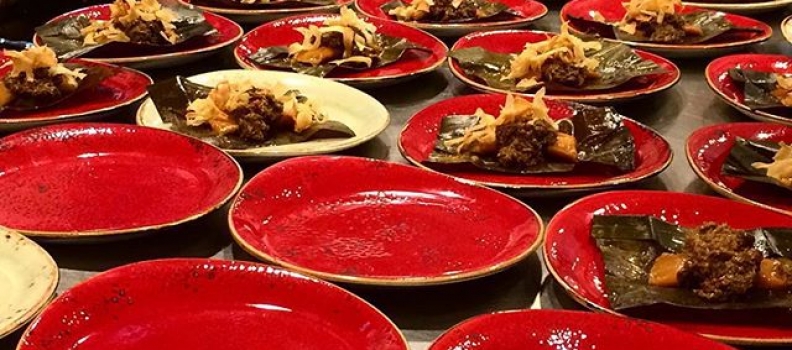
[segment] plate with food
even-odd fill
[[[506,349],[539,350],[555,349],[560,350],[587,349],[634,350],[638,343],[643,350],[689,349],[704,350],[734,350],[732,347],[660,324],[599,313],[558,310],[509,310],[474,317],[452,327],[433,342],[427,350],[452,350],[469,349],[472,343],[476,350],[502,350]]]
[[[9,200],[0,202],[0,225],[16,230],[30,237],[52,240],[65,240],[120,238],[176,225],[196,219],[220,207],[234,195],[241,185],[242,173],[240,166],[229,156],[217,148],[198,140],[167,131],[131,125],[91,123],[73,123],[47,126],[18,133],[0,139],[0,169],[14,169],[0,174],[0,190]]]
[[[4,286],[0,291],[0,339],[19,329],[41,312],[54,295],[59,279],[59,271],[53,258],[41,247],[31,240],[17,232],[0,227],[0,280],[0,284]]]
[[[260,259],[330,281],[357,284],[389,286],[420,286],[453,283],[483,277],[510,267],[534,252],[541,242],[543,227],[541,219],[531,208],[519,201],[491,189],[457,181],[447,176],[396,163],[355,157],[316,156],[296,158],[277,163],[258,174],[244,187],[233,203],[228,217],[232,235],[242,248]]]
[[[75,59],[59,62],[54,52],[46,47],[35,47],[20,51],[7,50],[0,52],[0,131],[13,131],[58,122],[98,118],[111,114],[142,100],[146,93],[146,87],[153,82],[146,74],[135,70],[92,61]]]
[[[636,47],[668,56],[681,57],[710,57],[741,49],[768,40],[772,35],[772,28],[765,23],[747,17],[685,5],[679,0],[632,0],[623,3],[619,0],[574,0],[567,3],[561,10],[561,20],[570,23],[571,29],[577,32],[620,41]]]
[[[501,31],[479,32],[468,35],[457,41],[449,54],[449,67],[454,76],[475,89],[485,92],[508,93],[531,95],[544,86],[550,98],[591,103],[615,102],[638,98],[663,91],[672,87],[679,81],[681,74],[676,65],[669,60],[648,52],[633,49],[622,43],[598,40],[584,40],[568,32],[568,24],[562,24],[560,34],[535,31]]]
[[[371,96],[343,84],[302,74],[272,71],[229,70],[201,74],[187,78],[178,76],[149,87],[149,98],[143,102],[137,114],[138,125],[166,129],[198,138],[221,148],[233,156],[246,161],[275,161],[290,157],[338,152],[357,146],[374,138],[389,126],[390,116],[385,107]]]
[[[356,7],[367,16],[392,21],[397,21],[429,32],[442,37],[459,37],[477,31],[520,28],[528,26],[533,22],[545,16],[548,12],[547,7],[539,1],[529,0],[380,0],[355,0]]]
[[[737,14],[749,15],[765,13],[775,10],[783,10],[792,3],[792,0],[751,0],[747,1],[735,0],[699,0],[695,1],[685,1],[684,3],[688,5],[707,9],[727,12]]]
[[[792,313],[792,216],[748,204],[710,196],[657,191],[618,191],[593,195],[575,202],[558,213],[549,223],[544,248],[544,254],[549,271],[559,283],[575,300],[594,310],[649,320],[728,343],[750,345],[787,345],[792,343],[792,325],[788,321]]]
[[[698,176],[714,190],[727,197],[785,213],[792,214],[792,204],[787,199],[792,186],[792,173],[789,168],[792,163],[789,145],[792,144],[792,127],[778,124],[760,123],[728,123],[710,126],[700,129],[691,134],[687,141],[686,152],[689,163]]]
[[[259,24],[276,20],[285,17],[308,14],[327,13],[337,13],[340,7],[351,5],[354,0],[178,0],[183,3],[193,5],[202,10],[218,14],[226,17],[238,23],[247,24]]]
[[[420,30],[398,23],[371,18],[365,19],[358,17],[353,10],[343,7],[340,15],[311,15],[292,17],[268,23],[246,34],[234,51],[238,63],[242,68],[258,70],[286,70],[326,78],[359,87],[383,86],[402,82],[432,71],[441,66],[446,59],[448,49],[442,41]]]
[[[792,16],[789,16],[784,19],[780,25],[780,29],[783,36],[786,40],[787,42],[792,43]]]
[[[722,57],[716,59],[709,63],[705,70],[705,75],[709,86],[723,101],[733,107],[746,116],[757,120],[792,125],[792,58],[782,55],[758,54],[741,54]]]
[[[248,349],[265,344],[274,344],[283,349],[328,350],[376,349],[383,350],[408,350],[407,342],[395,325],[377,309],[362,299],[335,285],[272,266],[248,262],[202,259],[169,259],[134,263],[103,272],[66,291],[53,301],[23,334],[17,350],[30,350],[47,348],[97,350],[110,348],[120,350],[146,349],[153,350],[184,349]]]
[[[32,42],[38,46],[47,46],[53,49],[61,59],[80,57],[106,63],[118,64],[140,69],[159,68],[183,64],[201,59],[235,43],[243,34],[242,27],[229,19],[188,6],[167,1],[151,0],[116,0],[112,3],[82,8],[59,16],[37,28]]]
[[[471,95],[452,98],[432,105],[414,115],[399,135],[399,150],[408,161],[420,167],[444,173],[469,182],[473,182],[526,195],[555,195],[591,191],[640,181],[658,174],[668,167],[672,158],[670,146],[659,134],[644,125],[623,116],[608,107],[598,107],[543,98],[544,90],[539,90],[534,98],[511,95]]]

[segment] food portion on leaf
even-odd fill
[[[55,104],[74,94],[88,75],[85,69],[72,66],[68,67],[58,61],[54,51],[46,47],[35,47],[22,51],[13,51],[7,50],[3,51],[3,55],[9,58],[10,71],[0,79],[0,112],[4,109],[27,110],[41,108]]]
[[[454,50],[449,54],[467,74],[496,89],[519,92],[534,90],[541,86],[545,86],[549,92],[562,91],[577,91],[610,89],[626,83],[638,77],[665,72],[653,61],[642,58],[626,45],[601,41],[585,41],[569,32],[568,23],[563,23],[560,34],[549,37],[545,40],[533,43],[527,43],[522,51],[516,54],[491,52],[481,47],[473,47]]]
[[[193,83],[181,77],[152,85],[149,89],[150,96],[161,116],[174,130],[204,139],[223,148],[236,149],[301,142],[313,139],[330,138],[345,138],[355,136],[354,132],[342,123],[328,119],[311,100],[296,90],[292,90],[280,85],[264,85],[246,81],[233,82],[225,81],[219,83],[213,88]]]
[[[792,229],[782,228],[760,228],[745,230],[736,229],[722,223],[706,223],[698,227],[683,227],[663,221],[651,216],[638,216],[598,215],[593,218],[591,231],[605,263],[605,282],[612,308],[621,309],[662,303],[686,307],[720,309],[792,307]]]
[[[543,99],[544,91],[542,88],[532,102],[513,95],[507,95],[505,104],[497,117],[478,109],[473,115],[453,115],[444,117],[441,123],[437,141],[433,152],[425,162],[429,164],[452,164],[469,163],[480,168],[492,171],[526,174],[573,171],[578,164],[596,164],[614,169],[619,172],[629,172],[635,168],[635,149],[633,137],[622,123],[621,116],[606,108],[598,108],[581,105],[570,105],[574,110],[568,119],[554,120],[549,116],[549,109]]]
[[[408,5],[399,0],[395,0],[382,6],[382,9],[389,15],[400,21],[434,23],[443,23],[466,22],[485,20],[503,14],[512,14],[508,6],[495,0],[413,0]]]
[[[729,154],[722,167],[721,172],[726,175],[740,177],[750,181],[767,183],[792,190],[792,146],[782,142],[778,143],[770,141],[748,140],[738,137],[734,142]]]
[[[765,72],[739,68],[728,69],[729,77],[734,81],[743,86],[743,103],[751,109],[783,108],[792,107],[792,74],[787,74],[772,72]]]
[[[362,19],[351,9],[343,7],[339,16],[328,18],[322,26],[311,25],[294,29],[303,35],[302,41],[293,43],[286,47],[272,47],[262,48],[248,57],[259,65],[283,69],[289,69],[297,72],[324,77],[337,68],[357,70],[365,70],[384,66],[398,61],[406,51],[411,49],[426,50],[425,48],[418,46],[403,38],[395,38],[378,33],[375,25]]]
[[[192,0],[191,3],[197,6],[212,6],[245,9],[286,8],[292,6],[300,6],[304,7],[313,6],[327,6],[337,4],[337,0]]]

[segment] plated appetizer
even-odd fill
[[[514,13],[508,6],[495,0],[415,0],[407,4],[399,0],[395,0],[382,6],[383,10],[387,11],[388,15],[393,16],[396,20],[408,22],[441,23],[469,22],[487,20],[500,15],[520,15]]]
[[[731,0],[698,0],[696,1],[685,1],[684,3],[691,6],[713,10],[737,14],[749,15],[766,13],[775,10],[783,9],[792,4],[792,0],[751,0],[747,1]]]
[[[274,8],[307,7],[333,5],[338,2],[335,0],[191,0],[190,3],[199,7],[203,6],[247,10],[253,9]]]
[[[205,11],[214,13],[225,16],[240,24],[260,24],[291,16],[320,13],[337,13],[340,7],[353,4],[353,0],[178,0],[186,4],[193,5]]]
[[[747,140],[737,136],[722,169],[722,174],[740,177],[748,180],[772,184],[792,191],[792,146],[782,141],[778,142],[763,140]]]

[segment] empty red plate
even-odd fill
[[[705,71],[707,82],[711,89],[725,102],[747,116],[762,121],[766,121],[792,125],[792,113],[775,110],[753,110],[744,104],[743,85],[732,80],[727,72],[733,68],[738,68],[766,72],[785,74],[792,73],[792,57],[781,55],[757,54],[741,54],[727,56],[718,58],[709,63]]]
[[[562,174],[521,175],[486,171],[472,167],[442,169],[446,174],[469,181],[501,189],[516,190],[528,194],[554,194],[588,191],[636,182],[658,174],[668,167],[673,156],[669,144],[658,133],[643,125],[627,118],[623,121],[634,137],[636,149],[636,170],[625,174],[610,174],[603,172],[573,172]],[[439,102],[424,109],[412,117],[400,134],[399,147],[403,156],[417,166],[427,168],[423,163],[431,154],[435,144],[440,123],[443,117],[451,115],[471,115],[479,108],[490,114],[497,116],[505,102],[506,95],[471,95],[453,98]],[[556,119],[568,118],[572,112],[570,105],[564,101],[545,100],[550,110],[550,117]]]
[[[587,307],[604,312],[614,313],[606,296],[607,288],[604,283],[604,268],[600,252],[590,235],[591,223],[593,215],[652,215],[663,220],[685,226],[694,227],[708,222],[725,223],[737,229],[764,227],[792,227],[792,217],[755,206],[716,197],[681,193],[654,191],[618,191],[593,195],[575,202],[555,215],[548,225],[546,239],[543,247],[547,268],[563,288],[574,298]],[[759,345],[792,344],[792,310],[704,310],[657,305],[650,307],[637,308],[624,313],[631,316],[658,322],[686,331],[700,334],[729,343]],[[693,349],[690,347],[678,347],[682,349]]]
[[[727,123],[707,127],[697,130],[689,136],[686,146],[686,155],[691,166],[698,176],[713,189],[724,196],[788,214],[792,214],[792,204],[789,191],[773,185],[763,183],[759,183],[721,174],[721,169],[730,151],[736,137],[740,137],[751,140],[766,140],[780,142],[792,143],[792,127],[778,124],[760,123]]]
[[[399,38],[404,38],[429,50],[429,52],[416,50],[408,50],[397,62],[377,68],[357,71],[338,69],[326,77],[352,85],[360,86],[385,85],[403,81],[437,69],[446,59],[448,49],[442,41],[425,32],[400,23],[373,18],[365,19],[377,27],[377,33]],[[287,46],[296,42],[302,42],[304,36],[294,29],[313,25],[321,27],[327,19],[338,15],[326,14],[317,14],[291,17],[267,23],[246,34],[235,49],[234,54],[239,65],[247,69],[271,69],[260,65],[249,59],[250,55],[257,52],[262,48],[277,46]]]
[[[142,262],[116,268],[98,275],[62,294],[33,322],[20,341],[17,350],[56,350],[69,349],[92,350],[119,350],[228,349],[238,350],[267,348],[313,350],[408,350],[406,341],[393,324],[375,308],[349,292],[327,283],[273,267],[256,263],[198,259],[175,259]]]
[[[640,343],[640,350],[690,349],[695,350],[728,350],[733,348],[707,339],[666,326],[639,320],[609,315],[584,312],[549,310],[514,310],[484,315],[472,318],[457,325],[442,335],[430,346],[429,350],[581,350],[635,350]]]
[[[120,124],[66,124],[40,128],[11,135],[0,140],[0,191],[6,200],[0,201],[0,225],[20,231],[28,236],[63,239],[115,235],[166,227],[197,218],[214,210],[231,198],[241,184],[242,174],[240,167],[231,157],[213,146],[198,140],[163,130]]]
[[[352,283],[383,285],[423,285],[455,282],[483,276],[499,271],[519,261],[535,250],[542,238],[542,222],[533,210],[517,200],[483,187],[461,183],[448,177],[400,164],[362,158],[325,156],[296,158],[279,163],[256,175],[243,189],[233,203],[229,216],[233,236],[243,248],[259,258],[330,280]]]

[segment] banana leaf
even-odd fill
[[[731,68],[728,73],[731,79],[743,85],[744,100],[744,104],[752,109],[786,108],[777,97],[773,95],[773,91],[777,88],[777,81],[778,73],[768,72],[763,72],[751,70],[746,70],[738,68]]]
[[[470,0],[474,3],[473,6],[477,9],[475,17],[457,18],[447,21],[441,22],[420,20],[417,22],[426,23],[460,23],[492,20],[494,17],[506,14],[512,16],[523,17],[520,13],[511,9],[509,6],[494,0]],[[393,0],[381,6],[381,9],[387,14],[390,10],[409,5],[399,0]]]
[[[475,77],[482,81],[490,87],[503,90],[523,92],[545,86],[548,91],[581,91],[604,90],[615,88],[641,76],[664,73],[664,69],[651,60],[643,59],[630,48],[624,44],[608,42],[602,42],[602,49],[589,53],[590,57],[597,59],[600,63],[596,70],[597,78],[589,80],[583,87],[574,87],[556,83],[547,83],[525,88],[517,88],[518,80],[506,78],[510,72],[513,54],[498,53],[492,52],[480,47],[474,47],[451,51],[449,56],[455,59],[467,75]]]
[[[96,87],[106,78],[113,74],[109,68],[98,66],[86,66],[78,64],[70,64],[68,63],[63,65],[69,69],[79,69],[87,75],[79,81],[75,90],[63,95],[59,99],[42,101],[43,100],[19,97],[15,97],[7,104],[0,107],[0,115],[4,110],[15,111],[28,111],[44,109],[57,105],[85,91],[88,91]]]
[[[778,142],[768,141],[747,140],[743,138],[737,137],[734,142],[729,154],[722,166],[721,173],[725,175],[743,178],[750,181],[766,183],[792,190],[792,189],[773,178],[767,176],[767,170],[754,168],[752,164],[757,162],[766,163],[773,163],[773,157],[780,148]]]
[[[169,124],[172,130],[200,139],[225,149],[243,149],[267,146],[282,145],[302,142],[319,139],[346,138],[355,136],[355,132],[341,122],[330,120],[316,124],[308,129],[298,133],[291,131],[281,131],[265,142],[258,143],[249,141],[234,135],[219,136],[207,127],[186,125],[185,117],[188,106],[193,100],[206,97],[213,88],[194,83],[181,76],[177,77],[151,85],[148,89],[151,98],[164,122]],[[298,100],[306,97],[298,96]]]
[[[251,4],[245,4],[240,1],[230,0],[194,0],[190,3],[200,6],[210,6],[227,8],[248,9],[284,8],[297,7],[320,6],[325,6],[338,4],[336,0],[273,0],[269,1],[265,0],[260,0]]]
[[[605,268],[605,282],[608,298],[614,310],[619,310],[656,304],[665,304],[698,309],[744,309],[787,308],[792,307],[792,294],[788,291],[776,291],[757,289],[751,291],[741,300],[726,303],[718,302],[710,302],[696,296],[693,291],[683,288],[656,287],[648,284],[649,274],[654,260],[664,252],[679,252],[684,245],[687,228],[666,222],[651,216],[618,216],[598,215],[593,217],[591,233],[602,255]],[[755,236],[755,247],[769,258],[792,258],[792,228],[758,228],[748,231]]]
[[[415,50],[430,51],[425,48],[402,38],[379,35],[380,47],[384,48],[373,60],[372,66],[368,67],[360,63],[346,62],[339,64],[327,63],[315,66],[294,61],[289,56],[287,47],[282,46],[278,46],[262,48],[249,56],[252,61],[261,66],[285,70],[291,70],[296,72],[321,77],[329,76],[335,69],[361,70],[365,70],[382,67],[393,63],[401,59],[408,50]]]
[[[43,25],[36,28],[36,32],[45,45],[53,49],[61,60],[81,56],[100,47],[111,44],[147,47],[167,47],[177,45],[197,37],[216,34],[216,29],[206,21],[201,11],[184,5],[178,4],[163,3],[163,6],[168,8],[176,14],[176,19],[173,23],[176,31],[179,35],[178,41],[174,44],[164,45],[157,45],[149,43],[138,43],[132,42],[120,43],[112,42],[94,45],[85,45],[81,31],[93,21],[85,15],[63,18]]]
[[[571,117],[560,127],[561,131],[573,135],[577,141],[578,163],[548,162],[524,169],[512,169],[501,166],[494,156],[481,156],[469,154],[461,154],[446,146],[446,141],[463,135],[465,130],[478,122],[479,117],[472,115],[455,115],[447,116],[442,119],[438,136],[433,152],[424,163],[428,165],[457,164],[469,164],[488,171],[523,174],[564,173],[573,171],[580,165],[588,164],[608,167],[623,173],[635,170],[635,149],[634,138],[622,122],[623,117],[610,108],[603,108],[577,104],[572,104],[573,112]]]

